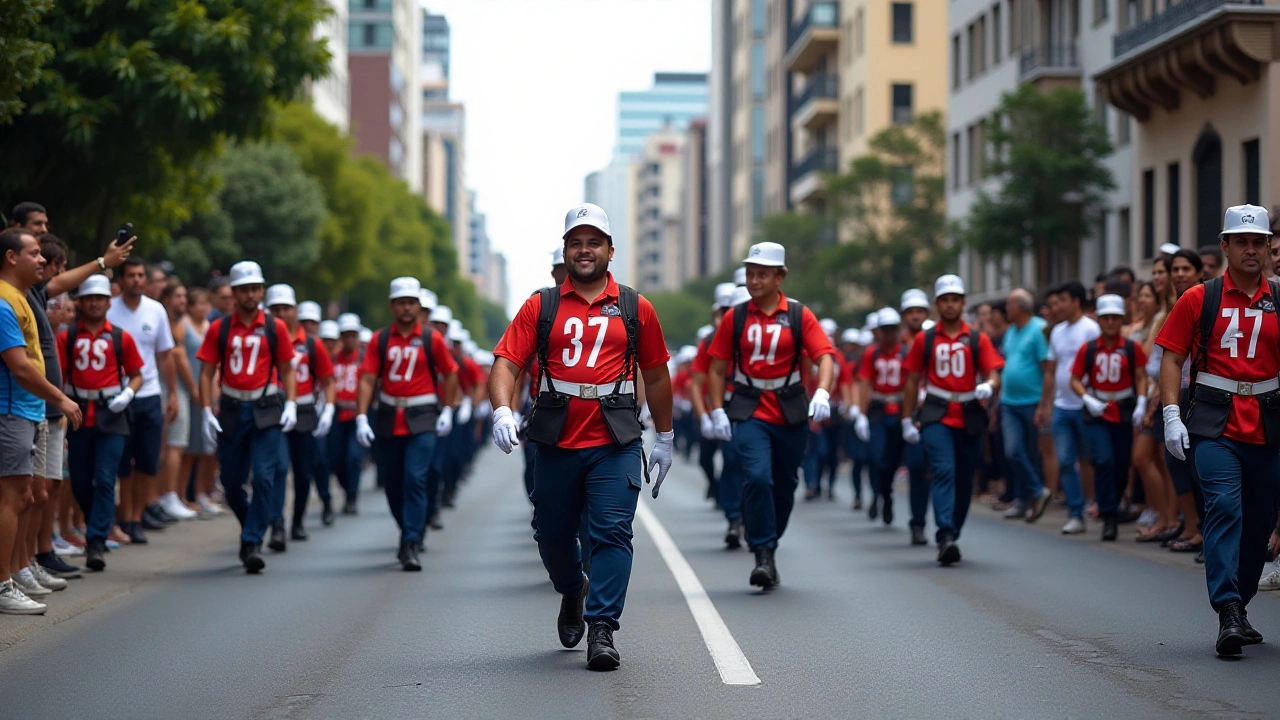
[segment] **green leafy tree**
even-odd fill
[[[53,57],[54,50],[51,44],[31,38],[42,16],[53,6],[53,0],[0,0],[0,18],[4,19],[0,27],[0,124],[6,124],[23,111],[25,104],[20,97],[20,93],[37,82],[41,68]]]
[[[673,348],[686,344],[695,344],[697,340],[697,329],[703,325],[711,322],[711,304],[714,299],[709,292],[704,296],[687,292],[660,292],[658,293],[645,293],[644,297],[652,304],[662,326],[664,336],[668,346]]]
[[[482,331],[476,334],[476,341],[484,347],[490,348],[494,347],[509,324],[509,319],[503,306],[485,298],[480,298],[479,308],[482,321]]]

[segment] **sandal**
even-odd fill
[[[1161,537],[1168,531],[1168,528],[1157,527],[1153,527],[1145,531],[1137,533],[1135,537],[1135,541],[1141,543],[1147,543],[1161,541]]]
[[[1203,548],[1203,542],[1194,542],[1190,539],[1178,540],[1170,544],[1169,549],[1171,552],[1184,553],[1199,553]]]

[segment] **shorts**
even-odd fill
[[[33,444],[34,449],[32,469],[31,473],[34,477],[38,477],[42,478],[46,476],[48,467],[47,460],[47,452],[49,420],[40,421],[36,426],[36,431]]]
[[[0,415],[0,477],[20,477],[33,475],[37,423],[14,415]]]
[[[197,400],[191,399],[188,412],[190,432],[185,454],[192,456],[211,456],[216,454],[217,448],[216,440],[212,441],[205,437],[205,420],[203,410]]]
[[[125,441],[125,447],[118,470],[118,477],[128,477],[135,472],[145,475],[154,476],[158,474],[161,449],[164,432],[163,404],[160,395],[141,398],[135,398],[126,410],[130,414],[132,431]]]
[[[37,436],[37,444],[44,447],[37,447],[37,461],[43,451],[43,463],[37,465],[34,469],[41,472],[34,476],[57,480],[63,480],[63,473],[66,433],[66,425],[63,417],[46,421],[47,428],[43,433],[43,441],[39,429]]]
[[[178,412],[176,417],[169,425],[167,429],[167,447],[185,448],[189,446],[190,432],[190,420],[191,408],[190,397],[185,387],[180,386],[178,392]]]

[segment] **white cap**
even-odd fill
[[[900,315],[897,311],[890,307],[884,307],[876,313],[879,327],[884,327],[900,325],[901,321]]]
[[[1259,206],[1246,204],[1230,207],[1226,210],[1222,235],[1233,234],[1253,233],[1271,236],[1270,223],[1267,210]]]
[[[697,332],[697,337],[699,341],[703,340],[714,332],[714,328],[710,325],[704,325],[699,328]]]
[[[264,305],[269,308],[276,306],[297,306],[296,296],[293,288],[286,284],[276,284],[267,288],[265,296]]]
[[[98,295],[102,296],[111,297],[110,279],[101,274],[95,274],[86,279],[79,287],[77,293],[77,297],[82,297]]]
[[[785,267],[785,249],[781,244],[770,242],[762,242],[751,246],[743,264],[752,264],[771,267]]]
[[[903,292],[900,299],[900,310],[904,311],[913,308],[920,308],[928,310],[930,306],[926,293],[922,290],[913,288]]]
[[[948,274],[940,277],[936,280],[934,293],[935,299],[950,294],[965,295],[965,290],[963,282],[959,276],[952,274]]]
[[[467,339],[462,342],[462,347],[465,353],[469,355],[474,355],[479,349],[478,345],[473,340]]]
[[[423,288],[425,289],[420,290],[419,297],[420,305],[427,310],[433,310],[438,304],[438,297],[433,291]]]
[[[1125,300],[1118,295],[1114,294],[1106,294],[1097,298],[1096,303],[1096,314],[1098,317],[1112,315],[1125,315]]]
[[[322,340],[337,340],[340,336],[339,326],[337,322],[332,320],[322,320],[320,324],[318,335]]]
[[[736,285],[733,283],[718,283],[715,288],[713,309],[724,309],[731,306],[730,302]]]
[[[493,366],[495,359],[494,353],[483,350],[478,350],[473,353],[473,359],[478,364],[482,366]]]
[[[456,320],[452,320],[449,324],[447,335],[449,340],[460,343],[468,339],[464,329],[460,322]]]
[[[820,320],[820,326],[824,333],[829,336],[834,336],[839,328],[838,324],[834,319],[828,318],[824,318]]]
[[[416,278],[410,277],[399,277],[391,280],[390,287],[389,300],[394,300],[402,298],[411,298],[418,300],[422,289],[420,283]]]
[[[745,277],[746,272],[744,267],[739,267],[734,271],[733,281],[734,285],[740,287],[745,285],[746,278]]]
[[[445,305],[439,305],[430,313],[429,322],[433,323],[437,322],[449,324],[453,321],[453,316],[451,308]]]
[[[1159,251],[1162,254],[1171,255],[1175,254],[1182,249],[1179,245],[1172,243],[1165,243],[1160,246]]]
[[[864,329],[859,332],[859,339],[858,343],[864,347],[873,345],[875,342],[875,338],[871,331],[867,329]]]
[[[552,269],[565,264],[563,246],[555,248],[551,252],[551,265]]]
[[[751,299],[749,291],[744,287],[736,287],[735,292],[731,300],[731,307],[747,302]]]
[[[373,331],[366,327],[362,327],[359,332],[359,342],[362,343],[367,344],[372,341]]]
[[[589,203],[585,203],[573,207],[566,213],[563,237],[568,235],[570,231],[577,227],[585,225],[593,227],[601,231],[607,236],[611,236],[610,226],[608,216],[600,206]]]
[[[683,345],[678,351],[676,355],[678,365],[681,364],[692,362],[697,354],[697,349],[691,345]]]
[[[865,327],[872,330],[878,329],[879,325],[878,312],[872,312],[867,315],[865,319],[866,320]]]
[[[936,322],[931,319],[926,319],[922,324],[922,330],[928,330],[933,328],[936,326]]]
[[[842,332],[840,342],[843,344],[858,344],[860,341],[860,331],[855,328],[847,328]]]
[[[298,309],[297,318],[300,322],[305,321],[321,322],[322,318],[322,312],[319,304],[312,301],[304,301],[298,305]]]
[[[354,313],[342,313],[337,320],[338,333],[355,332],[360,332],[362,329],[361,321],[358,315]]]
[[[242,261],[233,265],[230,270],[229,277],[229,286],[234,288],[245,285],[258,284],[266,284],[261,267],[258,263],[251,261]]]

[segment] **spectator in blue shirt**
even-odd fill
[[[1039,431],[1035,422],[1035,415],[1042,396],[1044,374],[1047,368],[1048,344],[1044,331],[1045,321],[1034,314],[1035,302],[1031,294],[1023,289],[1014,289],[1006,302],[1006,313],[1010,324],[1004,335],[1001,349],[1006,361],[1002,373],[1001,423],[1014,493],[1013,505],[1004,513],[1006,518],[1024,517],[1029,523],[1038,520],[1047,507],[1052,493],[1043,484],[1038,447]]]

